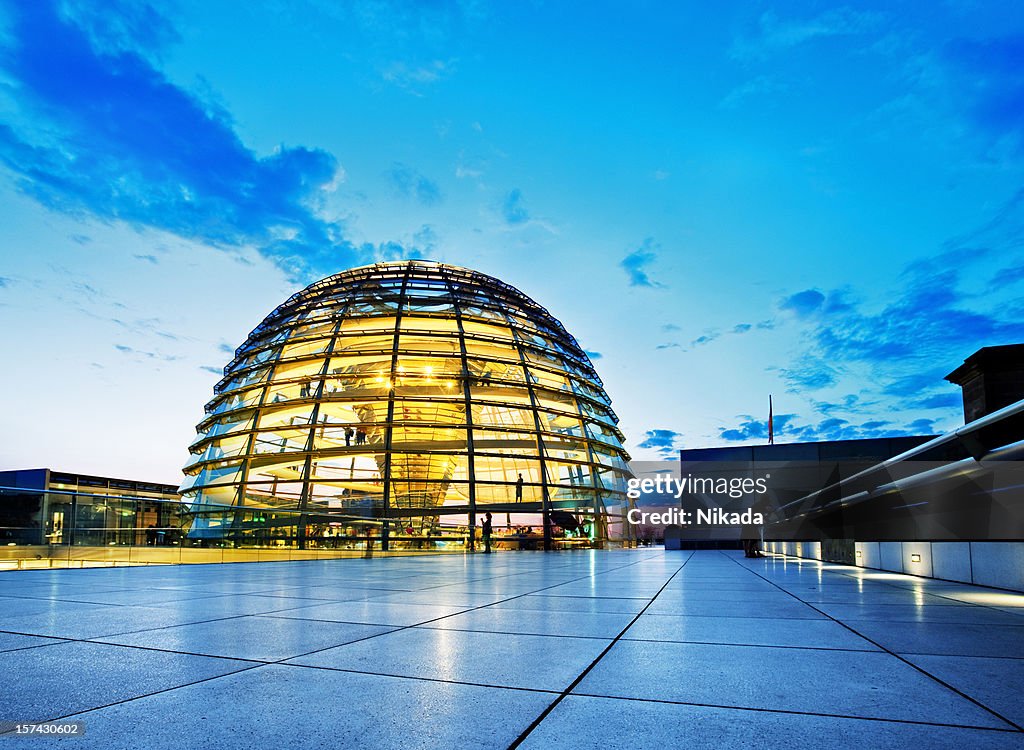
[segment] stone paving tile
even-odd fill
[[[268,661],[278,661],[314,651],[336,646],[391,631],[389,627],[310,620],[297,621],[274,617],[247,616],[201,623],[163,628],[97,639],[103,642],[215,656]]]
[[[622,641],[584,678],[574,692],[613,697],[672,700],[681,702],[913,721],[923,721],[987,727],[1007,727],[997,718],[887,653],[630,641]]]
[[[118,702],[156,691],[172,688],[246,668],[251,663],[93,643],[70,642],[61,644],[0,653],[0,692],[3,696],[0,719],[10,721],[43,721]]]
[[[373,601],[355,601],[351,602],[336,602],[297,607],[278,615],[294,620],[317,620],[384,625],[407,626],[429,621],[465,610],[465,606],[446,605],[404,604],[392,602],[384,603]]]
[[[29,636],[0,632],[0,651],[8,651],[38,646],[49,645],[65,642],[57,639]]]
[[[1024,624],[1016,626],[1011,625],[964,624],[940,622],[901,622],[897,627],[888,621],[866,620],[847,620],[848,625],[891,651],[898,653],[939,654],[970,656],[1013,657],[1024,660]]]
[[[1024,665],[1020,660],[997,658],[912,655],[905,657],[912,663],[949,684],[953,687],[996,711],[1018,725],[1024,726]]]
[[[125,750],[178,750],[182,748],[215,748],[219,750],[250,750],[254,748],[422,748],[426,750],[449,747],[463,749],[506,748],[553,699],[550,694],[323,670],[272,665],[105,708],[82,716],[87,732],[70,746],[80,749]],[[174,717],[173,728],[165,728],[154,722],[157,717]],[[29,747],[18,739],[12,747]]]
[[[919,748],[931,750],[1018,750],[1024,746],[1020,733],[882,721],[868,721],[819,715],[804,715],[574,696],[569,696],[557,706],[520,747],[535,750],[557,747],[571,747],[583,750],[607,750],[611,748],[741,748],[764,747],[799,748],[803,750],[834,750],[838,748]]]
[[[491,605],[491,609],[511,609],[521,611],[543,610],[588,613],[621,613],[638,614],[650,600],[633,598],[587,597],[574,597],[552,596],[540,594],[525,596]]]
[[[423,628],[409,628],[372,639],[297,658],[288,663],[421,678],[448,680],[495,686],[554,691],[562,691],[597,657],[610,641],[596,638],[567,639],[558,637],[457,631]]]
[[[891,623],[951,623],[985,625],[1022,625],[1020,618],[1013,614],[995,608],[979,606],[959,606],[955,607],[900,604],[887,604],[881,605],[872,603],[856,604],[827,604],[815,603],[816,608],[828,615],[842,621],[864,620]]]
[[[625,634],[624,639],[639,640],[751,645],[878,651],[877,647],[838,623],[825,619],[797,619],[738,617],[692,617],[654,614],[642,616]]]
[[[243,597],[216,597],[209,599],[179,601],[149,606],[137,606],[78,604],[52,602],[53,606],[43,611],[30,614],[17,613],[10,617],[0,614],[0,630],[77,639],[95,638],[109,635],[253,614],[262,614],[297,608],[305,603],[293,600],[269,599],[265,600]]]
[[[576,611],[542,610],[527,610],[485,608],[447,617],[428,626],[432,628],[546,635],[614,638],[634,619],[633,613],[591,613]]]
[[[1024,659],[1004,658],[1024,654],[1024,595],[778,557],[748,561],[736,552],[643,550],[603,552],[542,553],[47,571],[0,575],[0,720],[38,720],[71,713],[88,724],[79,748],[250,747],[506,747],[526,732],[523,747],[649,747],[743,745],[818,747],[1024,747],[1024,709]],[[882,652],[857,633],[901,655]],[[43,746],[32,740],[18,740],[18,747]]]
[[[467,608],[482,606],[501,601],[505,597],[493,594],[477,594],[450,592],[442,590],[429,589],[420,591],[384,594],[374,597],[372,601],[382,603],[443,605]]]
[[[20,621],[24,623],[42,622],[50,618],[72,619],[91,612],[109,613],[109,608],[100,604],[40,598],[29,599],[12,597],[0,597],[0,630],[17,630],[10,626]]]
[[[777,619],[782,618],[805,619],[823,619],[825,616],[807,604],[792,598],[763,601],[739,600],[724,602],[717,600],[662,599],[658,597],[647,611],[648,614],[686,615],[742,617]]]

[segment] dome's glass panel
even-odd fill
[[[627,458],[610,401],[588,357],[556,318],[522,293],[486,274],[421,260],[359,267],[312,284],[272,312],[235,352],[197,430],[181,489],[193,512],[192,537],[215,543],[329,545],[389,535],[393,546],[457,538],[471,520],[492,511],[496,529],[511,532],[539,519],[545,507],[564,526],[581,523],[565,535],[584,543],[603,543],[623,538]]]

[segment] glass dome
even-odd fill
[[[194,516],[189,536],[237,543],[326,544],[340,536],[396,544],[463,535],[486,512],[495,513],[495,534],[526,534],[533,522],[551,537],[599,543],[619,540],[629,529],[623,518],[628,457],[608,398],[590,360],[570,334],[547,310],[513,287],[476,271],[432,262],[404,261],[356,268],[312,284],[272,311],[235,352],[197,430],[181,490]]]

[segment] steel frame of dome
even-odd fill
[[[542,513],[545,547],[551,546],[551,512],[561,508],[589,521],[588,537],[596,543],[629,541],[625,481],[630,475],[617,419],[593,365],[578,343],[547,310],[510,285],[472,270],[426,261],[401,261],[355,268],[319,281],[292,296],[263,320],[235,352],[198,427],[181,490],[193,516],[189,536],[244,544],[272,538],[305,547],[316,526],[349,524],[367,531],[368,544],[376,531],[385,550],[396,523],[434,529],[440,516],[463,514],[473,528],[480,513]]]

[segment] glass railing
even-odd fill
[[[0,570],[66,567],[294,560],[345,557],[465,552],[469,540],[468,529],[450,526],[406,532],[395,526],[388,535],[388,551],[383,550],[384,540],[380,521],[283,509],[242,508],[205,503],[199,507],[177,499],[15,488],[0,488]]]

